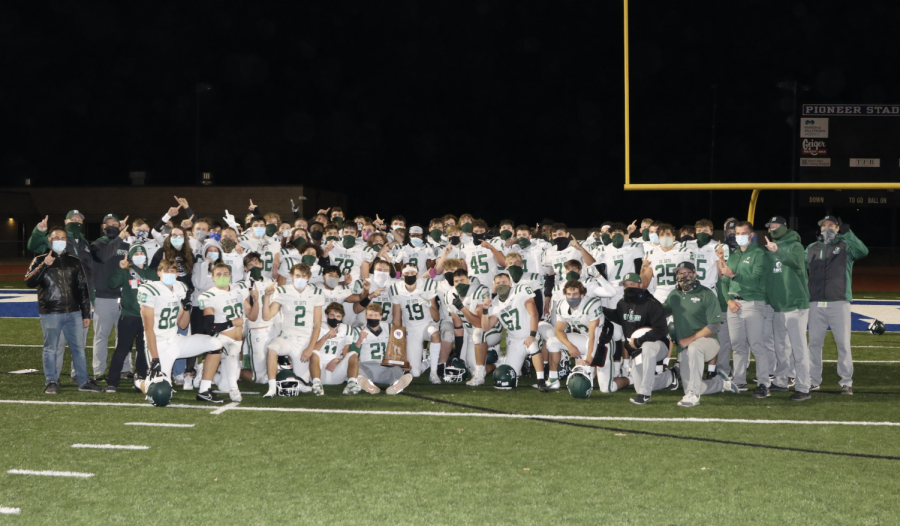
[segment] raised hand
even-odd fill
[[[176,196],[174,196],[180,207],[187,209],[189,206],[188,202],[186,198],[180,198]]]
[[[326,209],[322,209],[318,210],[317,215],[325,215],[327,216],[329,211],[331,210],[331,207],[330,207]]]
[[[766,236],[765,238],[766,240],[766,247],[769,251],[774,252],[772,253],[777,252],[778,248],[777,244],[773,242]]]
[[[46,232],[48,228],[48,223],[49,215],[47,215],[41,222],[37,224],[37,229],[42,232]]]
[[[119,263],[119,268],[123,269],[127,269],[128,268],[128,264],[127,257],[126,255]]]
[[[721,241],[719,241],[717,246],[715,250],[715,252],[717,256],[720,260],[724,259],[724,249],[723,249]]]
[[[629,235],[634,232],[637,228],[636,221],[638,220],[634,220],[627,228],[627,232]]]
[[[48,266],[52,265],[56,258],[54,256],[54,252],[51,250],[44,259],[43,261],[44,265]]]
[[[129,216],[126,216],[125,219],[120,222],[120,232],[118,237],[124,240],[129,237],[128,230],[128,225],[127,223]]]
[[[250,206],[249,204],[248,211],[249,209],[252,213],[257,207],[257,206],[253,204],[252,199],[249,199]]]
[[[180,205],[177,207],[170,207],[167,212],[167,214],[170,218],[174,217],[178,215],[180,209]]]
[[[264,293],[265,296],[270,296],[274,294],[275,288],[275,284],[271,283],[265,288]]]

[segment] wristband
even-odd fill
[[[530,331],[530,336],[532,337],[536,337],[537,335],[537,331]]]

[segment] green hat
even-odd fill
[[[141,252],[146,256],[147,254],[146,249],[141,245],[134,245],[129,249],[128,254],[129,259],[132,259],[135,253],[137,252]]]
[[[111,219],[115,219],[117,222],[120,221],[117,215],[111,213],[109,214],[108,214],[104,217],[102,222],[104,223],[108,220]]]
[[[640,283],[642,282],[640,275],[637,273],[627,273],[624,278],[620,284],[623,286],[625,281]]]
[[[81,217],[82,221],[85,219],[83,213],[76,209],[77,210],[71,210],[67,213],[66,218],[67,219],[71,219],[73,215],[77,215]]]

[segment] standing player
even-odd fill
[[[266,288],[263,300],[263,319],[269,321],[281,311],[283,320],[281,334],[269,342],[267,354],[267,372],[269,388],[264,397],[271,398],[277,393],[276,376],[278,365],[278,356],[290,356],[294,373],[308,382],[309,363],[316,341],[313,335],[318,335],[321,324],[324,300],[321,290],[307,283],[311,276],[309,267],[299,263],[292,270],[293,285],[275,288],[272,283]],[[301,385],[301,391],[306,386]]]
[[[245,313],[246,318],[242,353],[243,357],[241,380],[262,384],[268,384],[267,354],[266,350],[268,342],[279,333],[280,323],[280,316],[267,320],[263,319],[262,308],[258,308],[255,316]],[[264,277],[261,272],[263,266],[258,253],[250,252],[244,258],[243,263],[247,277],[242,283],[247,290],[257,290],[260,297],[264,296],[266,288],[274,284],[273,280]]]
[[[436,298],[436,286],[434,281],[429,278],[418,278],[418,266],[407,263],[402,269],[403,283],[395,283],[391,288],[391,294],[394,325],[401,325],[407,328],[407,360],[410,364],[410,371],[414,377],[418,377],[428,365],[423,363],[424,341],[429,339],[430,381],[434,384],[442,383],[436,371],[440,352],[440,338],[438,324],[440,318]]]
[[[341,275],[349,272],[354,280],[359,279],[361,274],[361,267],[363,263],[371,263],[375,258],[377,250],[362,244],[358,244],[356,239],[357,231],[356,224],[346,223],[343,228],[343,236],[339,241],[337,238],[339,227],[333,223],[326,226],[326,236],[331,238],[332,248],[328,253],[331,263],[340,269]]]
[[[660,303],[664,303],[670,293],[677,286],[675,269],[681,262],[689,262],[693,265],[695,261],[694,252],[689,248],[676,245],[674,228],[668,224],[660,224],[657,229],[659,246],[651,250],[646,256],[641,268],[642,286],[648,289]]]
[[[500,322],[507,331],[506,344],[506,364],[512,367],[517,375],[521,374],[522,366],[526,358],[531,357],[537,376],[539,385],[544,383],[544,375],[543,360],[540,354],[540,343],[537,337],[539,319],[534,301],[534,295],[530,287],[519,285],[513,287],[509,274],[502,273],[495,275],[493,291],[497,294],[497,302],[488,297],[482,302],[481,328],[486,334]],[[546,391],[546,385],[540,389]]]
[[[552,226],[553,246],[543,252],[542,265],[546,276],[545,285],[548,281],[551,287],[555,281],[565,282],[565,264],[571,260],[576,260],[585,265],[591,266],[595,264],[594,258],[572,238],[566,225],[562,223],[558,223]]]
[[[280,252],[281,247],[278,238],[267,235],[266,219],[259,216],[253,216],[250,221],[251,227],[248,234],[240,237],[238,241],[240,245],[245,252],[257,252],[261,257],[261,261],[263,264],[262,275],[273,280],[273,275],[274,255]]]
[[[242,401],[237,382],[240,371],[240,360],[243,326],[246,318],[254,319],[258,316],[259,298],[259,290],[254,287],[251,291],[242,283],[231,283],[231,271],[228,265],[218,260],[211,271],[216,286],[201,294],[199,298],[199,306],[203,314],[203,326],[205,334],[216,337],[223,345],[219,386],[221,390],[228,391],[233,402]]]
[[[220,360],[222,343],[212,336],[196,334],[190,336],[178,335],[178,329],[187,329],[190,322],[190,298],[187,286],[178,279],[178,271],[175,261],[164,259],[158,264],[157,271],[161,282],[150,282],[140,285],[138,289],[138,301],[140,305],[148,351],[151,359],[151,377],[163,376],[171,383],[172,366],[177,359],[193,357],[206,353],[207,368],[204,372],[196,400],[222,404],[222,399],[212,392],[211,384]]]

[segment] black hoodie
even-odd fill
[[[615,309],[603,308],[604,315],[609,320],[622,326],[626,341],[631,339],[632,332],[644,327],[649,327],[652,329],[634,341],[635,347],[639,349],[644,342],[651,342],[660,341],[669,346],[667,318],[663,307],[647,289],[627,288],[623,298],[618,303]]]

